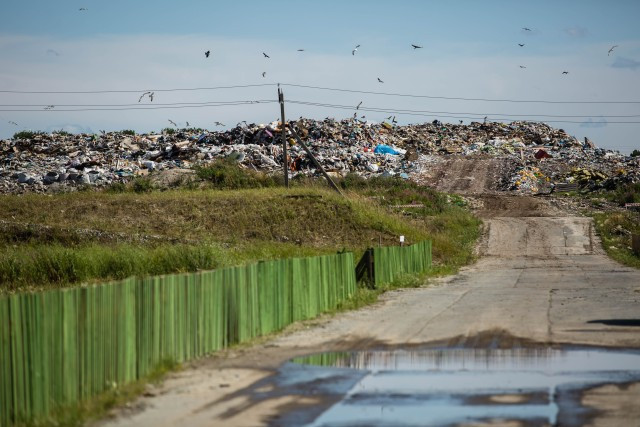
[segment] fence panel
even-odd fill
[[[353,254],[347,253],[306,258],[283,259],[212,271],[128,279],[98,285],[15,295],[0,296],[0,426],[31,421],[44,416],[59,406],[68,405],[145,376],[164,360],[185,361],[282,328],[294,321],[306,319],[333,308],[353,295],[356,289]]]

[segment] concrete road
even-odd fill
[[[387,293],[373,306],[301,326],[265,343],[231,351],[196,363],[171,378],[129,407],[119,411],[115,419],[98,423],[102,425],[246,425],[277,424],[282,414],[307,406],[312,416],[332,404],[331,399],[278,391],[268,381],[282,363],[293,356],[331,350],[444,346],[483,348],[504,348],[572,344],[640,349],[640,271],[619,265],[605,256],[597,239],[590,219],[577,217],[492,217],[485,222],[487,229],[480,247],[481,256],[478,262],[457,274],[422,288]],[[606,386],[586,392],[581,401],[601,409],[590,421],[595,425],[636,425],[640,417],[640,388],[637,383],[624,387]]]

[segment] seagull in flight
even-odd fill
[[[415,44],[411,44],[411,46],[415,49],[413,50],[422,48],[424,47]]]
[[[56,56],[60,56],[60,53],[52,49],[48,49],[46,52],[46,53],[51,54]]]
[[[354,49],[352,51],[352,55],[356,55],[355,54],[360,46],[362,45],[359,44],[357,45],[356,45]]]
[[[518,46],[523,47],[526,45],[524,44],[522,44],[518,43]]]
[[[145,92],[139,97],[139,101],[137,102],[141,102],[141,101],[145,96],[149,96],[151,103],[153,100],[154,92],[148,91],[146,92]]]
[[[378,77],[377,79],[379,83],[385,83]]]
[[[612,51],[617,47],[619,46],[617,45],[613,45],[608,51],[608,57]]]
[[[298,52],[302,52],[306,49],[297,49]]]
[[[176,127],[177,127],[177,124],[170,119],[168,119],[169,122]]]
[[[527,67],[522,65],[521,65],[519,66],[521,69],[525,69]]]
[[[210,50],[207,50],[205,53],[205,57],[208,58],[209,58],[210,54]]]
[[[532,31],[532,30],[526,27],[523,27],[522,30],[526,31],[530,31],[528,32]]]
[[[190,125],[188,121],[186,121],[186,127],[189,127]]]
[[[88,11],[88,9],[84,7],[82,7],[78,9],[80,10],[78,11]]]
[[[565,75],[570,73],[567,71],[563,71],[562,74]]]
[[[358,110],[362,103],[362,101],[359,101],[361,102],[357,105],[356,110]]]
[[[12,121],[8,121],[8,123],[13,125],[18,126],[18,124],[16,122]]]
[[[264,51],[263,54],[265,58],[270,58],[269,54],[268,56]]]
[[[214,125],[219,126],[225,126],[224,124],[218,121],[216,121],[215,120]]]
[[[262,77],[265,78],[266,76],[266,72],[262,72]]]
[[[48,105],[43,108],[46,110],[50,110],[56,107],[53,105]]]

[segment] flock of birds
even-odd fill
[[[153,102],[155,93],[151,91],[146,91],[140,95],[138,102],[140,103],[146,96],[150,102]],[[351,51],[352,56],[355,56],[361,46],[359,43]],[[610,56],[613,51],[620,46],[614,45],[607,51],[607,56]],[[409,45],[415,50],[424,48],[423,46],[416,44]],[[204,51],[205,58],[210,58],[211,54],[210,50]],[[43,110],[50,110],[56,107],[53,105],[46,105]],[[89,10],[85,7],[80,7],[78,10],[83,13]],[[271,58],[266,52],[261,53],[266,60]],[[59,53],[50,49],[47,53],[52,53],[59,57]],[[522,30],[526,32],[531,32],[532,30],[527,27],[522,27]],[[217,121],[213,123],[217,126],[226,126],[222,123]],[[382,84],[385,82],[379,77],[377,77],[377,82]],[[395,116],[391,116],[387,118],[395,123]],[[520,48],[525,47],[525,43],[517,43]],[[570,71],[562,71],[562,75],[568,75]],[[263,78],[266,78],[266,70],[261,73]],[[168,121],[177,128],[177,124],[171,120]],[[18,126],[17,122],[9,121],[10,124]],[[523,65],[519,65],[519,68],[526,69],[527,67]],[[357,105],[356,110],[360,108],[362,101]],[[297,52],[303,52],[306,50],[301,48]],[[354,113],[354,119],[358,114]],[[190,122],[186,122],[188,128]]]

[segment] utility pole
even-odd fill
[[[283,153],[283,167],[285,187],[289,189],[288,163],[288,155],[286,133],[286,126],[284,106],[284,95],[278,84],[278,97],[280,106],[281,114],[281,134]]]

